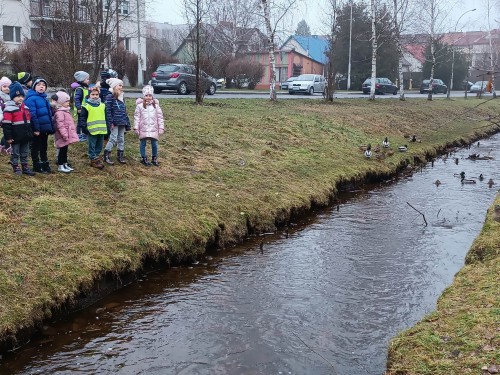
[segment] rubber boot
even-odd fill
[[[27,163],[25,165],[24,163],[21,165],[22,169],[22,174],[25,174],[29,176],[34,176],[35,174],[29,167]]]
[[[124,158],[124,151],[122,150],[117,150],[117,156],[118,162],[122,164],[126,164],[127,163],[125,159]]]
[[[157,167],[159,166],[159,162],[158,161],[157,156],[153,156],[152,159],[152,164]]]
[[[100,158],[96,158],[91,160],[90,165],[93,167],[101,170],[104,169],[104,166],[101,161]]]
[[[104,152],[103,161],[108,164],[111,165],[115,164],[114,163],[110,158],[110,151],[105,150]]]
[[[146,167],[150,167],[151,165],[151,164],[148,160],[147,156],[145,156],[141,158],[141,163],[145,165]]]

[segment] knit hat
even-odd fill
[[[43,82],[45,85],[47,89],[48,85],[47,82],[44,78],[40,77],[36,77],[33,82],[32,87],[32,88],[34,91],[37,85],[38,84]]]
[[[58,98],[57,101],[58,104],[61,105],[69,101],[70,101],[70,97],[67,93],[62,91],[58,91],[56,94]]]
[[[13,82],[7,77],[3,76],[4,77],[0,78],[0,88],[4,86],[11,86],[9,85]]]
[[[106,80],[106,82],[110,87],[112,92],[116,86],[120,84],[123,85],[123,81],[117,78],[110,78]]]
[[[84,71],[78,71],[74,73],[74,77],[77,82],[82,82],[90,77],[88,73]]]
[[[14,82],[9,86],[10,92],[9,94],[12,101],[16,96],[25,96],[24,90],[22,86],[19,82]]]
[[[32,76],[30,73],[26,72],[19,72],[17,75],[18,82],[22,85],[26,85],[28,82],[32,80]]]
[[[117,72],[114,70],[110,68],[106,68],[102,70],[100,74],[102,80],[104,81],[111,78],[117,78],[118,76]]]
[[[145,86],[144,86],[142,90],[143,96],[149,95],[153,95],[154,91],[153,87],[151,85],[147,85]]]

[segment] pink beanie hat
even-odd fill
[[[7,86],[11,86],[9,85],[13,82],[7,77],[3,76],[0,80],[0,87]]]
[[[61,105],[68,101],[70,101],[70,97],[66,92],[62,91],[58,91],[56,94],[58,98],[57,101],[58,104]]]

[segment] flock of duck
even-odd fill
[[[391,156],[395,153],[390,147],[390,143],[387,136],[385,137],[382,143],[382,148],[387,150],[385,151],[381,151],[381,147],[377,145],[373,150],[371,144],[364,145],[360,146],[360,150],[364,151],[364,157],[367,159],[371,159],[373,155],[376,159],[380,160],[385,159],[386,156]],[[483,181],[485,177],[481,174],[477,177],[466,178],[465,172],[462,171],[461,173],[454,173],[454,177],[460,177],[461,183],[464,184],[476,184],[476,180]],[[487,156],[481,156],[478,154],[471,154],[467,159],[478,160],[490,160],[494,158]],[[408,146],[409,145],[405,144],[397,147],[399,152],[404,152],[408,151]],[[417,135],[413,135],[409,138],[409,142],[416,142],[420,143],[422,141],[415,136]],[[493,179],[489,179],[487,184],[491,188],[495,183]],[[436,180],[434,185],[438,186],[441,184],[441,180]],[[478,146],[480,144],[478,141]]]

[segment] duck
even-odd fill
[[[389,148],[390,146],[390,144],[388,140],[388,136],[387,138],[386,136],[382,144],[384,148]]]
[[[481,173],[478,178],[479,178],[480,181],[483,181],[484,179],[484,177]]]
[[[364,153],[365,158],[370,159],[372,155],[371,146],[369,143]]]
[[[378,160],[384,160],[386,158],[386,154],[383,152],[379,153],[377,153],[375,154],[375,158]]]
[[[463,178],[462,180],[461,178],[461,183],[464,184],[476,184],[476,181],[472,179],[467,179]]]
[[[412,135],[410,138],[410,142],[414,142],[421,143],[421,140],[417,138],[417,136],[416,135]]]
[[[463,171],[458,174],[456,173],[452,174],[456,177],[461,177],[459,178],[464,179],[465,177],[465,172]]]
[[[439,186],[441,183],[442,182],[438,179],[433,183],[437,186]]]
[[[490,188],[495,184],[493,180],[491,179],[489,179],[488,184]]]
[[[390,156],[394,155],[394,151],[392,150],[388,150],[387,153],[388,156]]]
[[[399,146],[398,149],[400,152],[406,152],[408,150],[408,146],[406,145],[402,145],[404,146]]]

